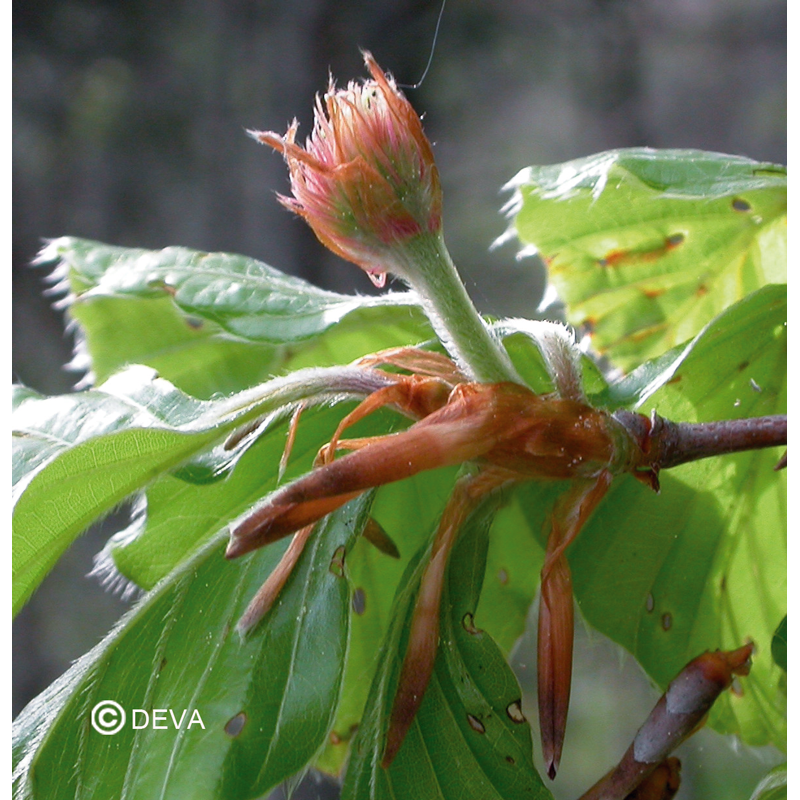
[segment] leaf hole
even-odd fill
[[[467,717],[470,727],[478,733],[484,734],[486,729],[482,722],[476,717],[470,714],[467,714]]]
[[[733,209],[738,212],[749,212],[752,208],[751,204],[743,198],[734,198],[731,204]]]
[[[341,545],[335,550],[329,566],[329,571],[337,577],[344,578],[345,549],[345,546]]]
[[[521,724],[526,722],[526,718],[523,713],[521,707],[521,700],[515,700],[507,706],[506,712],[509,718],[516,724]]]
[[[671,613],[667,612],[662,615],[661,620],[661,624],[664,631],[668,631],[672,628],[673,620]]]
[[[504,586],[508,584],[509,576],[507,570],[501,567],[497,575],[500,584]]]
[[[652,593],[648,593],[646,600],[646,610],[648,613],[652,613],[654,609],[655,605],[654,597]]]
[[[462,626],[466,631],[472,635],[480,635],[482,632],[482,630],[477,628],[474,623],[474,616],[469,612],[463,615],[462,622]]]

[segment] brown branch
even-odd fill
[[[785,445],[787,440],[787,417],[783,415],[768,416],[703,423],[675,423],[654,415],[649,438],[651,455],[656,456],[653,460],[662,470],[709,457],[762,448]]]
[[[702,723],[705,716],[720,693],[730,686],[735,675],[749,674],[753,643],[732,651],[706,652],[689,663],[672,682],[636,735],[633,742],[617,767],[605,776],[578,800],[624,800],[652,775],[659,766],[665,763],[673,750],[690,736]]]
[[[663,418],[654,413],[648,418],[637,413],[621,410],[613,414],[614,419],[623,426],[638,446],[638,453],[630,467],[634,474],[657,491],[659,471],[702,459],[745,451],[787,445],[787,416],[777,415],[702,423],[677,423]],[[786,468],[786,457],[784,453],[774,469]]]

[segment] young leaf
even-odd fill
[[[133,525],[110,539],[99,560],[97,572],[113,579],[114,570],[143,589],[150,589],[194,550],[198,544],[207,540],[233,519],[242,514],[277,487],[279,466],[286,442],[286,422],[269,427],[237,458],[234,468],[220,481],[201,483],[186,480],[171,474],[163,475],[146,490],[145,500],[138,508]],[[330,408],[309,408],[303,414],[282,482],[286,482],[308,471],[320,447],[328,441],[342,416],[353,405],[345,404]],[[354,428],[356,435],[376,435],[389,432],[406,421],[397,415],[385,412],[373,415]]]
[[[132,368],[107,383],[103,391],[49,398],[26,392],[19,395],[13,421],[14,428],[16,476],[12,557],[13,575],[13,608],[16,613],[73,539],[95,520],[159,473],[175,466],[219,436],[212,426],[190,433],[179,430],[199,419],[205,405],[180,394],[169,383],[156,379],[146,368]]]
[[[85,368],[89,361],[95,380],[100,382],[127,363],[146,364],[190,394],[203,397],[242,389],[284,369],[348,361],[364,353],[347,349],[333,362],[318,358],[306,363],[295,363],[295,356],[307,349],[309,341],[345,322],[335,338],[352,340],[365,326],[384,333],[376,338],[376,346],[388,347],[426,339],[431,334],[413,296],[407,293],[391,293],[375,297],[342,295],[321,290],[302,280],[284,274],[259,261],[239,255],[200,252],[174,246],[157,251],[110,246],[92,241],[63,236],[46,245],[37,263],[59,262],[53,276],[60,280],[56,290],[68,292],[65,302],[71,317],[79,322],[83,331],[74,365]]]
[[[525,168],[507,186],[516,190],[508,206],[513,217],[512,229],[524,244],[535,246],[548,265],[550,279],[567,307],[568,322],[589,327],[594,348],[625,370],[693,337],[709,320],[742,297],[768,283],[786,281],[786,168],[738,157],[698,151],[636,148],[610,151],[558,165]]]
[[[439,654],[422,706],[395,760],[387,770],[380,767],[384,744],[385,725],[399,672],[398,652],[402,651],[428,545],[419,550],[401,582],[362,723],[356,737],[343,790],[345,800],[378,800],[397,797],[468,798],[551,797],[533,767],[531,734],[520,707],[520,689],[508,665],[488,633],[476,627],[475,612],[485,569],[488,526],[496,503],[490,500],[470,518],[451,558],[446,592],[443,599]]]
[[[106,382],[101,389],[63,397],[43,398],[21,390],[14,416],[14,441],[22,445],[16,450],[12,561],[14,610],[18,610],[67,546],[93,521],[164,473],[183,464],[238,427],[313,395],[317,400],[369,393],[382,384],[381,376],[347,368],[299,371],[225,399],[201,402],[186,396],[145,367],[131,367]]]
[[[699,461],[661,474],[661,494],[656,496],[631,479],[617,482],[569,552],[576,597],[589,623],[629,649],[658,684],[663,687],[684,662],[706,649],[734,649],[751,638],[758,648],[750,676],[742,680],[743,694],[721,696],[712,712],[709,724],[725,733],[737,733],[746,743],[785,746],[786,717],[778,696],[781,671],[768,655],[773,633],[786,612],[786,473],[772,470],[780,453],[764,450]],[[786,413],[786,303],[784,287],[765,287],[721,314],[690,344],[665,383],[650,396],[642,410],[655,409],[667,418],[695,421]],[[524,491],[519,494],[527,508]]]
[[[227,563],[218,537],[167,577],[119,622],[110,634],[22,712],[14,724],[14,798],[156,797],[257,798],[304,767],[327,735],[339,697],[347,642],[350,594],[338,564],[366,522],[371,498],[367,493],[321,522],[275,607],[245,642],[233,627],[255,591],[271,571],[284,548],[279,544],[237,562]],[[91,709],[102,700],[115,700],[126,710],[127,722],[117,735],[100,735],[90,724]],[[186,714],[178,730],[165,711],[158,727],[152,718],[158,708]],[[134,730],[134,709],[147,710],[152,722],[144,727],[141,712]],[[203,724],[188,724],[196,710]]]
[[[412,555],[426,543],[446,504],[456,478],[456,468],[446,468],[425,473],[400,482],[381,487],[376,491],[371,514],[396,544],[400,552],[400,559],[389,558],[362,537],[355,544],[347,559],[347,571],[353,594],[353,609],[342,697],[328,744],[315,762],[317,769],[338,776],[345,761],[353,734],[359,727],[373,678],[378,667],[378,649],[392,620],[394,595]]]
[[[774,634],[771,643],[771,653],[774,661],[785,673],[787,670],[788,641],[787,628],[787,617],[784,616]]]

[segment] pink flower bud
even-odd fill
[[[431,147],[417,114],[391,78],[386,76],[369,53],[363,53],[373,80],[349,83],[346,89],[336,89],[332,80],[323,99],[317,97],[313,130],[304,147],[295,143],[297,120],[292,123],[284,137],[272,132],[250,132],[253,137],[283,153],[290,170],[292,197],[279,197],[283,204],[306,220],[324,246],[365,270],[376,285],[383,286],[387,270],[406,278],[408,260],[401,252],[404,244],[417,236],[441,233],[442,197],[440,182]]]

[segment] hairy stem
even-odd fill
[[[438,337],[459,366],[475,381],[485,383],[509,381],[523,383],[501,343],[491,332],[471,301],[441,236],[421,236],[405,247],[406,261],[401,274],[420,296],[426,314],[431,322]]]

